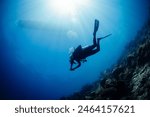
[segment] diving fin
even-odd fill
[[[100,40],[108,37],[112,35],[113,34],[108,34],[110,35],[107,35],[103,37],[97,38]]]
[[[95,35],[98,30],[99,26],[99,20],[95,19],[94,26],[94,33]]]

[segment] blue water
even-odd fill
[[[148,17],[149,0],[82,0],[86,2],[78,7],[73,14],[59,14],[57,10],[52,10],[50,1],[54,1],[55,0],[6,0],[1,2],[0,7],[1,14],[0,15],[1,19],[0,26],[1,33],[0,37],[0,53],[1,57],[0,64],[0,86],[1,92],[0,97],[3,99],[58,99],[63,96],[66,96],[78,91],[86,84],[91,83],[98,79],[101,72],[105,70],[115,63],[116,63],[128,42],[133,39]],[[80,44],[84,46],[87,45],[92,44],[92,38],[94,19],[96,18],[100,20],[100,26],[96,37],[104,36],[110,33],[113,35],[106,39],[101,41],[101,51],[87,59],[87,63],[82,64],[82,66],[73,72],[68,69],[70,68],[69,61],[69,47],[76,47]]]

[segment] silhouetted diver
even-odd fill
[[[96,19],[94,25],[93,40],[93,44],[85,47],[83,47],[80,45],[75,49],[74,50],[71,54],[70,59],[70,65],[71,63],[70,70],[72,71],[80,67],[81,65],[81,61],[84,62],[88,61],[86,59],[87,57],[92,55],[95,54],[100,51],[100,40],[107,37],[111,35],[111,34],[108,35],[104,37],[99,38],[98,37],[96,41],[96,32],[98,31],[99,25],[99,21],[97,20]],[[78,62],[78,65],[73,68],[73,64],[77,64]]]

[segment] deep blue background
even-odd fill
[[[86,84],[93,82],[99,78],[99,74],[116,63],[128,42],[133,39],[148,17],[149,0],[94,0],[96,1],[90,0],[90,4],[84,7],[80,8],[75,16],[65,17],[59,16],[47,7],[48,0],[7,0],[3,1],[1,0],[0,7],[0,81],[0,99],[57,99],[63,96],[69,95],[81,89]],[[92,44],[93,23],[95,18],[100,19],[100,27],[97,36],[99,37],[111,33],[114,35],[106,39],[101,41],[101,52],[88,58],[88,62],[84,64],[80,68],[73,72],[69,71],[69,48],[78,46],[80,44],[84,46],[87,45]]]

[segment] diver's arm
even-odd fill
[[[72,62],[70,68],[71,72],[73,70],[72,66],[73,68],[73,63]]]
[[[77,63],[73,60],[74,61],[70,61],[70,69],[72,72],[73,68],[73,64],[75,64]]]
[[[73,64],[71,64],[70,70],[72,71],[80,67],[81,66],[81,62],[79,61],[77,61],[78,65],[77,66],[73,68]]]

